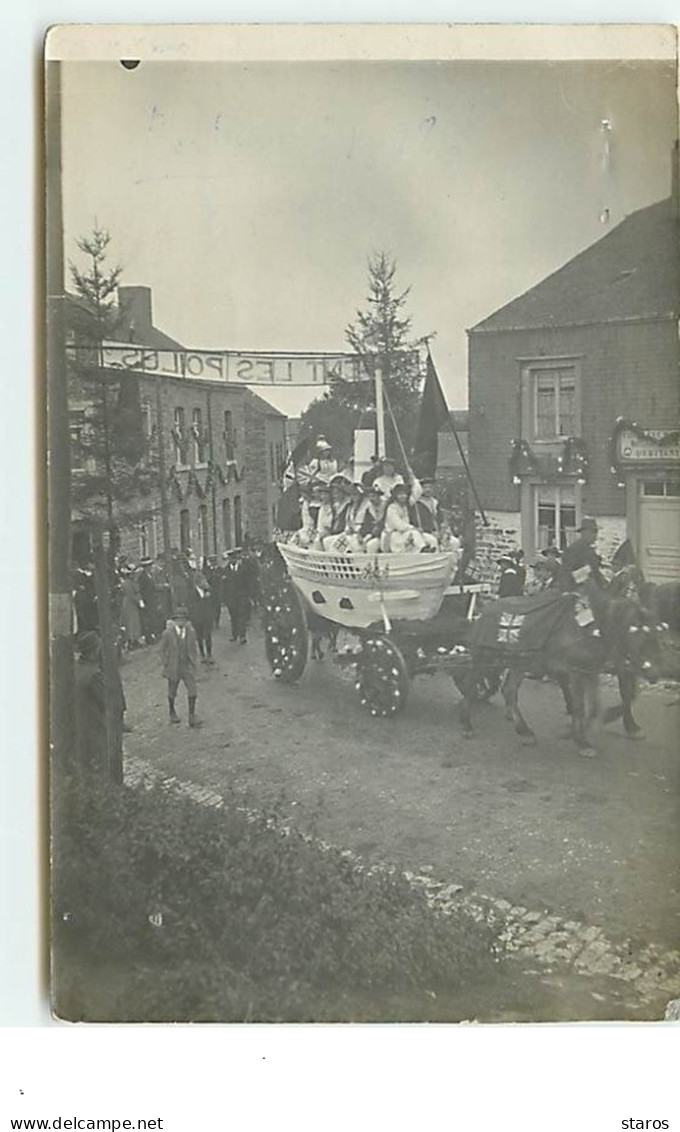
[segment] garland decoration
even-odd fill
[[[575,476],[578,484],[585,484],[588,478],[589,462],[586,445],[582,439],[568,436],[562,443],[561,453],[557,455],[551,453],[537,454],[526,439],[516,439],[512,441],[509,468],[512,482],[516,487],[520,484],[523,476],[536,475],[547,481],[557,481],[565,476]]]
[[[240,482],[243,476],[243,467],[239,468],[236,454],[239,446],[236,434],[225,430],[222,435],[225,452],[225,459],[227,471],[227,483],[232,479],[236,482]]]
[[[177,466],[172,466],[168,473],[166,482],[168,487],[173,493],[178,502],[183,502],[193,495],[202,500],[209,494],[216,483],[225,486],[229,483],[232,477],[228,468],[226,473],[219,464],[208,464],[205,480],[202,484],[194,468],[189,469],[185,487],[183,487]]]
[[[519,485],[523,476],[537,474],[541,471],[538,459],[526,439],[514,439],[511,444],[511,453],[509,465],[513,485]]]
[[[563,452],[561,458],[561,474],[577,476],[577,483],[582,485],[587,482],[589,466],[588,454],[584,441],[575,437],[569,437],[564,442]]]

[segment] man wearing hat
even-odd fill
[[[561,588],[562,567],[560,561],[560,551],[555,545],[551,545],[542,551],[532,565],[532,576],[528,585],[528,593],[542,592],[549,589]]]
[[[524,579],[521,574],[516,560],[512,554],[508,554],[499,557],[499,564],[501,571],[498,592],[498,598],[522,596],[524,591]]]
[[[606,581],[601,572],[601,559],[594,549],[598,536],[598,526],[596,520],[591,517],[584,517],[579,530],[579,537],[568,547],[563,551],[562,558],[565,588],[572,588],[582,585],[589,577],[601,588],[606,587]]]
[[[161,675],[166,678],[168,688],[167,693],[170,722],[174,724],[181,723],[175,708],[175,700],[180,681],[184,683],[187,691],[189,715],[189,726],[193,728],[203,726],[196,718],[195,711],[197,698],[196,669],[198,652],[196,633],[188,618],[187,608],[181,605],[176,611],[172,620],[168,621],[160,641]]]
[[[214,662],[212,655],[212,636],[214,612],[213,599],[209,582],[193,556],[188,558],[187,567],[188,582],[186,607],[195,632],[202,663],[212,666]]]

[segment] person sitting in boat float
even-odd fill
[[[451,518],[451,514],[447,512],[443,512],[439,532],[439,548],[443,551],[455,551],[462,557],[462,541],[452,524]]]
[[[358,538],[361,549],[370,554],[377,554],[380,550],[380,539],[382,534],[386,507],[386,501],[380,488],[374,482],[370,486],[364,498],[359,521]]]
[[[433,535],[439,540],[441,521],[439,511],[439,502],[434,493],[434,477],[424,476],[418,480],[414,482],[409,505],[409,515],[412,523],[425,533]],[[415,489],[416,482],[420,484],[421,491],[419,495]]]
[[[361,484],[355,481],[349,481],[347,488],[348,504],[345,511],[345,519],[344,534],[348,549],[353,552],[359,552],[364,549],[360,536],[361,525],[367,504],[366,494]]]
[[[385,514],[384,527],[381,539],[381,549],[387,553],[402,553],[428,551],[438,550],[438,541],[435,535],[421,530],[412,523],[409,508],[410,501],[417,502],[420,495],[420,486],[416,480],[411,490],[405,483],[394,485]]]
[[[351,502],[350,494],[351,482],[344,474],[337,474],[330,480],[331,500],[333,518],[331,535],[337,536],[345,532],[348,514]]]
[[[333,550],[341,552],[360,549],[351,536],[354,534],[354,519],[356,511],[356,494],[352,483],[345,475],[339,474],[331,480],[330,486],[332,517],[330,531],[322,536],[324,550]]]
[[[374,478],[373,483],[379,487],[385,499],[390,498],[395,487],[404,484],[404,479],[402,475],[396,471],[396,467],[394,461],[388,457],[384,457],[381,461],[381,472]]]
[[[300,528],[290,533],[284,533],[283,539],[294,545],[307,549],[313,544],[316,538],[317,520],[320,502],[315,495],[312,484],[303,484],[298,487],[299,494]]]
[[[325,540],[333,534],[334,512],[330,485],[320,480],[314,487],[314,495],[318,505],[315,534],[313,544],[315,549],[321,550],[325,548]]]

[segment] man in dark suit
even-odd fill
[[[196,633],[188,617],[188,613],[186,607],[178,607],[173,618],[167,625],[161,637],[160,647],[161,671],[167,682],[167,692],[170,722],[174,724],[181,723],[175,708],[175,701],[180,681],[184,683],[187,691],[189,715],[189,726],[194,729],[203,725],[196,718],[196,702],[197,698],[196,669],[198,654]]]
[[[602,560],[594,548],[597,541],[599,530],[596,520],[591,517],[584,517],[579,530],[579,536],[562,554],[562,564],[565,582],[571,588],[580,586],[590,578],[599,588],[605,588],[606,581],[601,571]]]

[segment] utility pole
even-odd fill
[[[70,565],[71,518],[71,486],[70,441],[65,340],[63,229],[61,179],[61,63],[49,62],[46,68],[46,156],[47,352],[46,364],[49,534],[48,557],[49,598],[48,619],[50,662],[49,685],[50,747],[55,766],[63,767],[74,751],[75,730],[72,604],[72,589]]]
[[[384,405],[383,382],[383,375],[381,367],[377,366],[375,370],[375,388],[376,410],[377,453],[380,458],[384,457],[386,453],[385,440],[385,426]]]

